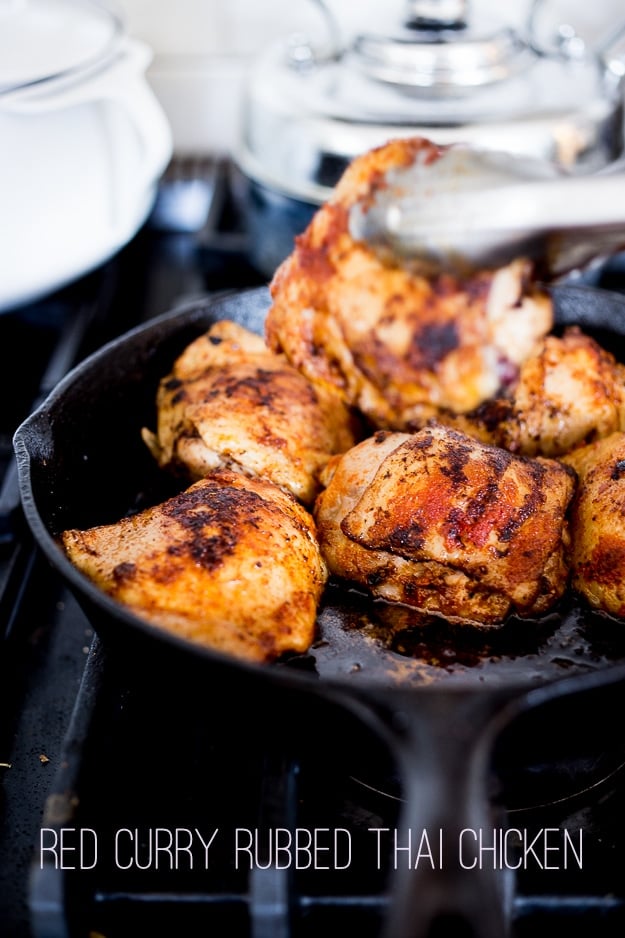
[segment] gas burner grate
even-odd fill
[[[388,864],[373,872],[365,841],[368,828],[391,827],[397,822],[396,807],[388,799],[365,795],[350,779],[350,739],[359,745],[368,741],[345,714],[298,696],[286,702],[277,696],[258,703],[254,716],[219,717],[244,689],[221,679],[192,688],[162,666],[155,672],[138,677],[130,660],[120,665],[95,638],[88,658],[56,777],[49,793],[42,826],[60,836],[63,828],[70,830],[68,845],[75,845],[75,830],[95,831],[101,856],[97,870],[59,870],[47,850],[34,860],[31,897],[35,938],[69,938],[94,932],[121,938],[168,923],[183,933],[216,931],[252,938],[306,938],[331,927],[357,928],[364,936],[379,937],[389,900],[386,889]],[[522,938],[551,922],[574,936],[585,934],[590,924],[600,935],[617,936],[625,920],[625,896],[603,890],[591,875],[569,884],[561,877],[541,891],[539,876],[528,876],[512,903],[512,936]],[[268,856],[266,839],[261,837],[256,868],[234,869],[232,845],[235,828],[245,833],[239,842],[246,846],[255,831],[325,831],[326,826],[350,833],[351,867],[339,874],[299,869],[296,862]],[[215,855],[192,871],[180,858],[174,869],[165,850],[165,869],[159,870],[148,846],[158,827],[168,843],[169,832],[198,827],[206,844],[217,829]],[[623,780],[620,776],[601,788],[590,806],[588,827],[618,823],[623,834]],[[211,726],[188,719],[201,706],[220,723]],[[121,870],[111,860],[111,845],[122,829]],[[569,823],[578,822],[574,807]],[[543,817],[528,823],[545,825]],[[136,861],[144,868],[126,868]]]

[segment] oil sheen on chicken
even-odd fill
[[[615,433],[573,452],[565,459],[577,472],[579,481],[571,512],[572,560],[572,586],[594,606],[618,617],[625,617],[625,433]]]
[[[269,479],[293,494],[304,503],[310,503],[319,489],[318,475],[331,455],[345,450],[355,443],[355,420],[337,394],[330,389],[315,388],[281,356],[270,351],[262,338],[234,322],[220,321],[188,346],[174,364],[172,372],[160,382],[157,398],[157,432],[143,429],[143,438],[161,466],[185,472],[192,482],[221,466]]]
[[[358,201],[374,194],[387,170],[419,160],[427,164],[437,159],[443,149],[422,138],[394,140],[353,160],[336,186],[330,199],[317,211],[307,229],[297,238],[294,250],[279,267],[271,283],[272,304],[265,323],[268,345],[285,356],[315,384],[338,389],[346,402],[359,408],[378,428],[417,429],[443,412],[463,413],[474,408],[516,379],[518,370],[553,324],[551,299],[532,283],[532,265],[521,257],[502,269],[477,271],[462,277],[448,273],[428,277],[411,270],[404,260],[381,259],[368,244],[350,235],[349,210]]]
[[[69,558],[95,584],[140,617],[183,638],[244,660],[269,661],[288,651],[304,651],[313,640],[317,605],[328,573],[321,557],[311,515],[291,496],[272,483],[226,470],[216,471],[164,503],[113,524],[82,530],[66,530],[61,541]]]
[[[481,443],[451,429],[436,424],[413,434],[380,431],[328,465],[326,472],[327,487],[318,498],[315,513],[322,552],[332,574],[361,585],[374,596],[403,603],[453,619],[493,625],[501,622],[513,611],[523,616],[543,614],[562,596],[567,580],[566,550],[569,536],[566,512],[574,490],[574,473],[558,462],[541,458],[529,459]]]

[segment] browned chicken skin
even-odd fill
[[[501,269],[427,276],[353,239],[348,222],[352,204],[375,194],[389,168],[436,160],[443,149],[425,139],[393,140],[355,159],[274,276],[264,339],[229,321],[219,322],[184,350],[158,388],[156,432],[144,428],[143,437],[160,466],[196,483],[165,503],[111,525],[63,532],[62,543],[70,559],[98,586],[146,620],[195,642],[250,661],[272,661],[285,652],[305,652],[314,638],[316,614],[328,573],[364,588],[372,596],[444,616],[451,620],[495,626],[512,613],[538,617],[553,607],[567,586],[571,558],[574,586],[594,605],[625,618],[625,492],[625,426],[625,367],[576,328],[554,337],[551,300],[532,283],[533,266],[522,257]],[[360,412],[378,432],[361,442],[353,411]]]
[[[513,610],[524,616],[543,614],[563,593],[567,580],[565,553],[568,542],[567,509],[574,490],[574,474],[560,463],[540,458],[531,460],[480,443],[449,428],[434,425],[412,434],[380,432],[331,462],[327,469],[328,485],[317,501],[315,513],[321,547],[331,573],[364,586],[374,596],[395,600],[455,619],[491,624],[500,623]]]
[[[566,461],[578,473],[579,481],[571,512],[572,560],[572,585],[594,606],[619,617],[625,617],[625,433],[615,433],[578,450],[566,457]]]
[[[269,351],[262,338],[233,322],[220,320],[205,334],[190,344],[174,364],[172,372],[161,381],[157,397],[157,434],[144,430],[142,435],[161,466],[183,469],[191,480],[199,479],[216,467],[224,466],[269,479],[293,494],[304,503],[310,503],[319,489],[318,476],[329,457],[350,447],[354,442],[355,421],[337,394],[329,389],[315,388],[281,356]]]
[[[271,285],[273,302],[266,321],[267,342],[275,351],[283,351],[291,362],[316,385],[337,388],[349,404],[357,406],[378,428],[415,429],[447,409],[457,414],[473,409],[516,377],[518,368],[552,326],[551,300],[531,285],[531,264],[521,259],[499,270],[483,270],[461,279],[448,273],[427,279],[399,263],[383,262],[367,244],[354,241],[349,232],[349,209],[358,199],[374,193],[387,169],[416,161],[433,162],[442,150],[428,141],[418,138],[392,141],[353,160],[336,187],[331,199],[316,212],[308,228],[296,240],[295,249],[277,270]]]
[[[453,425],[483,441],[523,454],[559,457],[579,446],[625,428],[625,368],[594,340],[576,327],[570,327],[561,338],[551,335],[545,338],[538,353],[527,360],[522,367],[518,382],[508,396],[488,401],[475,411],[451,420]]]
[[[314,637],[317,605],[327,576],[310,514],[291,496],[272,483],[225,470],[217,471],[164,503],[110,525],[63,532],[62,543],[70,559],[94,583],[143,619],[192,641],[239,658],[255,661],[270,661],[287,651],[305,651]]]

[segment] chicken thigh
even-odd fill
[[[317,386],[338,389],[346,402],[357,407],[377,428],[416,429],[447,410],[459,414],[473,409],[516,378],[520,367],[553,324],[551,299],[532,283],[532,266],[522,258],[498,270],[482,270],[463,277],[446,273],[428,277],[411,270],[407,263],[380,258],[373,248],[350,234],[350,209],[356,202],[374,194],[388,169],[408,165],[418,160],[426,164],[436,160],[443,150],[425,139],[396,139],[355,159],[338,182],[329,201],[318,210],[306,230],[297,238],[294,250],[278,268],[271,283],[272,304],[265,323],[269,347],[281,352]]]
[[[615,433],[570,454],[565,461],[577,471],[579,481],[571,512],[572,566],[572,585],[593,606],[619,617],[625,617],[625,433]]]
[[[332,389],[315,388],[281,356],[270,351],[261,337],[230,321],[219,321],[186,348],[174,364],[172,372],[161,381],[157,396],[157,433],[144,429],[143,437],[161,466],[183,470],[191,480],[199,479],[215,468],[223,466],[269,479],[289,491],[304,503],[310,503],[319,489],[318,475],[330,456],[349,448],[355,441],[356,420]]]
[[[226,470],[216,471],[164,503],[113,524],[82,530],[66,530],[61,541],[70,560],[96,585],[145,620],[189,640],[236,657],[254,661],[269,661],[288,651],[303,652],[313,640],[317,607],[328,573],[321,557],[311,515],[291,496],[272,483]]]
[[[551,607],[564,591],[567,581],[566,548],[568,544],[567,508],[574,491],[574,473],[557,461],[518,457],[440,425],[431,425],[412,435],[380,431],[329,464],[325,474],[327,486],[317,500],[315,512],[321,549],[332,574],[365,587],[373,595],[442,614],[449,618],[496,625],[513,611],[525,616],[541,614]]]
[[[527,455],[561,456],[577,447],[625,428],[625,367],[593,339],[576,327],[570,327],[561,338],[554,335],[545,338],[537,355],[530,357],[521,368],[519,380],[509,396],[487,402],[474,412],[453,419],[452,424],[481,440]]]

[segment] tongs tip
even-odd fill
[[[501,266],[519,256],[530,257],[556,275],[594,260],[599,252],[611,253],[625,243],[625,209],[615,197],[620,189],[625,196],[625,181],[621,173],[591,177],[568,177],[555,164],[529,157],[457,144],[442,149],[437,159],[426,162],[418,161],[386,171],[384,183],[350,209],[350,232],[353,238],[367,243],[384,258],[429,271]]]

